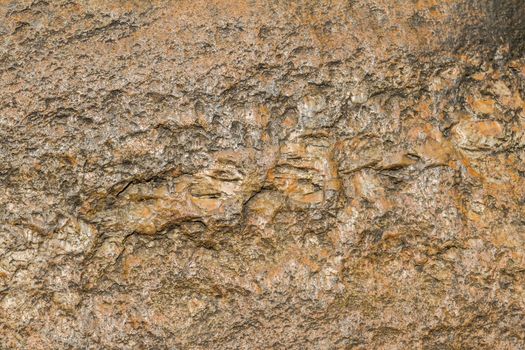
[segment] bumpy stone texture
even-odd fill
[[[0,349],[525,349],[525,3],[521,0],[478,0],[188,1],[1,0],[0,9]]]

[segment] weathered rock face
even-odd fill
[[[525,3],[521,0],[196,1],[12,1],[0,1],[0,349],[525,349]]]

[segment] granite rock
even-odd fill
[[[521,0],[326,0],[318,1],[214,0],[142,1],[56,0],[0,0],[0,349],[525,349],[525,3]]]

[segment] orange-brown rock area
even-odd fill
[[[499,349],[525,349],[525,2],[521,0],[175,0],[171,1],[77,0],[0,0],[0,349]]]

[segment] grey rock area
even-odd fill
[[[521,0],[341,0],[327,1],[199,0],[190,1],[0,0],[0,349],[525,349],[525,3]]]

